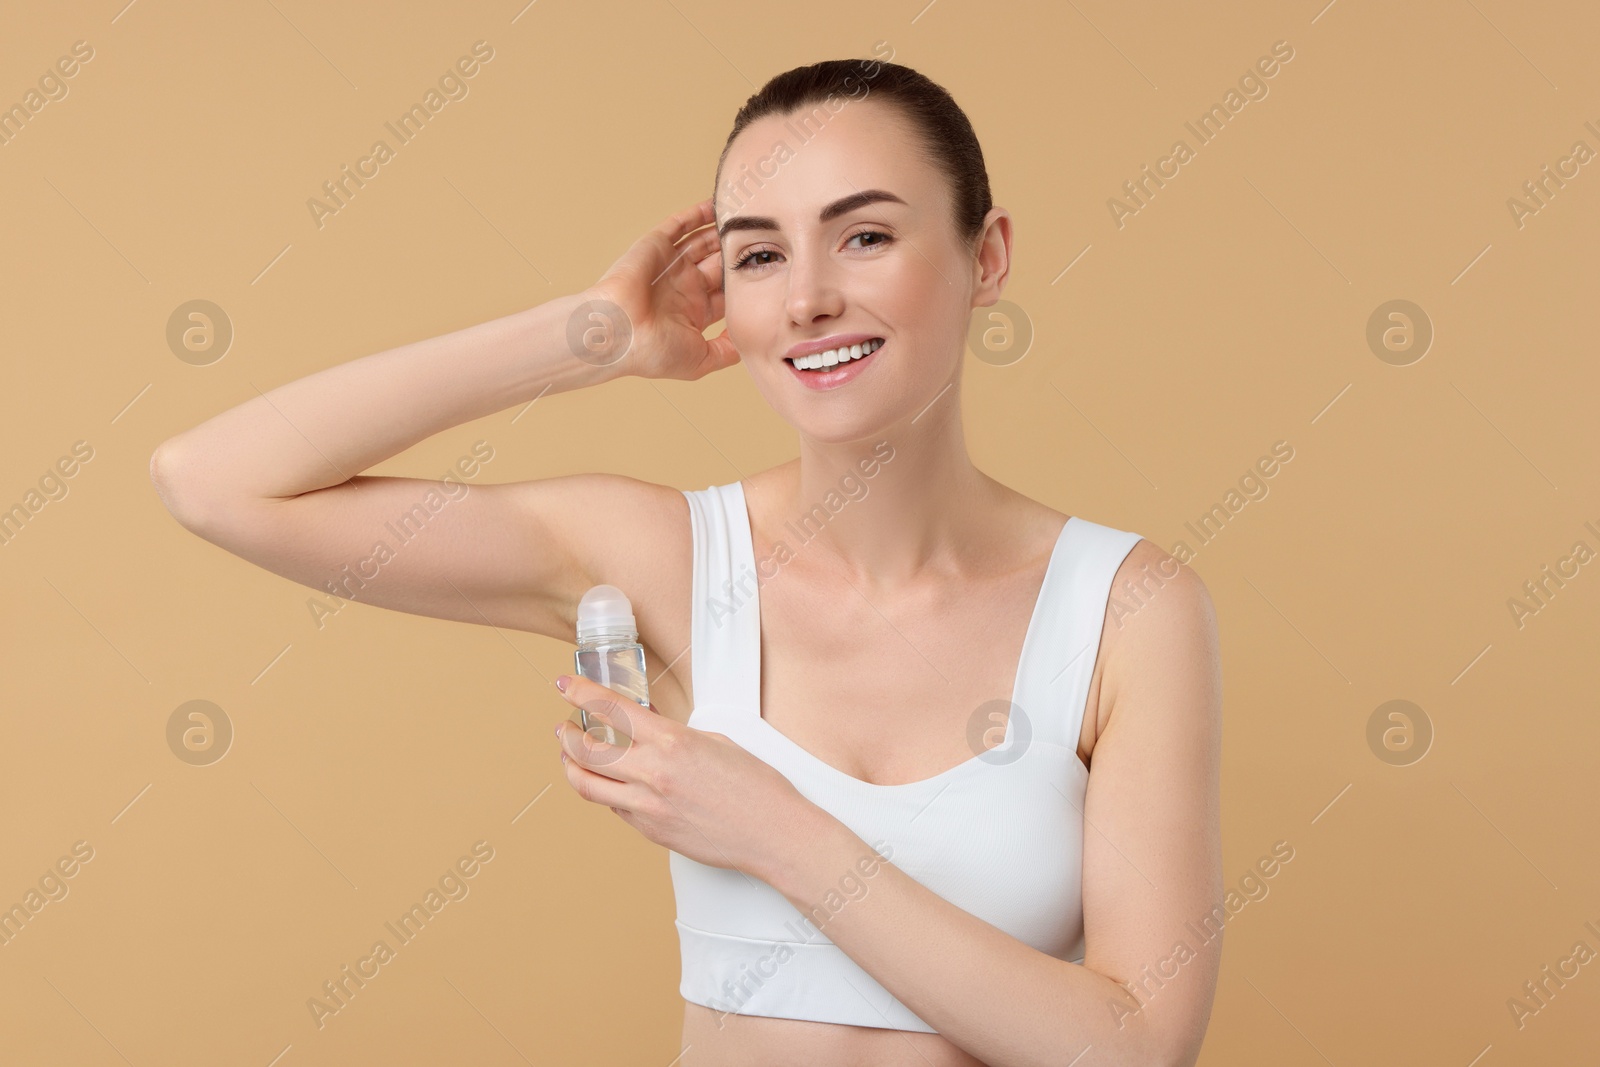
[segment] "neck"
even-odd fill
[[[929,566],[959,571],[993,538],[996,516],[1011,493],[973,465],[964,442],[957,391],[949,390],[914,419],[908,417],[863,441],[827,442],[802,437],[800,457],[788,465],[771,519],[788,525],[770,532],[798,554],[821,553],[829,565],[860,588],[901,586]]]

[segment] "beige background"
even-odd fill
[[[1049,505],[1173,546],[1279,440],[1295,455],[1193,560],[1216,599],[1225,653],[1224,870],[1230,886],[1281,839],[1296,855],[1231,924],[1203,1064],[1550,1064],[1596,1047],[1600,963],[1590,963],[1519,1030],[1506,1002],[1581,942],[1600,952],[1594,785],[1600,565],[1588,564],[1519,629],[1506,603],[1580,541],[1600,550],[1594,329],[1600,162],[1592,162],[1519,228],[1506,201],[1582,142],[1600,152],[1600,87],[1593,5],[1471,0],[1398,4],[1250,2],[1185,11],[1154,3],[976,4],[486,3],[343,9],[293,0],[234,5],[112,0],[60,10],[16,4],[0,37],[0,105],[15,102],[79,39],[95,54],[0,152],[0,334],[6,354],[0,508],[19,503],[80,439],[94,455],[0,552],[6,611],[0,755],[0,905],[16,903],[80,840],[94,855],[0,954],[0,1063],[23,1064],[669,1063],[678,1053],[678,966],[666,853],[565,786],[550,727],[570,710],[547,684],[571,662],[562,642],[352,605],[316,628],[304,589],[209,546],[170,519],[146,478],[150,452],[165,438],[268,388],[333,364],[503,314],[588,285],[639,232],[705,195],[734,111],[771,74],[819,59],[871,55],[876,41],[952,90],[980,133],[996,197],[1017,219],[1016,261],[1006,296],[1037,332],[1030,352],[1008,367],[968,358],[966,422],[979,465]],[[736,368],[696,383],[625,380],[448,430],[374,470],[437,476],[481,438],[495,449],[479,480],[505,481],[607,469],[690,489],[730,481],[792,457],[793,436]],[[495,50],[469,87],[319,230],[305,204],[479,39]],[[305,1003],[480,840],[495,850],[457,900],[319,1030]],[[1256,99],[1119,230],[1106,204],[1281,39],[1295,52]],[[193,298],[216,302],[237,333],[224,359],[194,367],[167,348],[167,318]],[[1393,367],[1367,347],[1367,319],[1392,299],[1415,301],[1436,331],[1421,361]],[[1427,756],[1404,767],[1381,761],[1366,739],[1373,711],[1393,698],[1415,702],[1435,731]],[[166,742],[173,709],[198,698],[221,706],[236,734],[220,762],[186,765]]]

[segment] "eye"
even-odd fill
[[[764,255],[772,255],[776,254],[773,250],[765,249],[757,249],[747,253],[736,261],[732,269],[737,270],[745,269],[745,265],[757,256]]]
[[[893,240],[891,236],[881,231],[865,230],[852,235],[848,240],[853,240],[860,237],[874,236],[885,239],[863,247],[877,247]]]
[[[873,237],[882,239],[860,247],[875,248],[893,241],[893,237],[885,232],[872,230],[858,231],[846,239],[846,244],[858,238]],[[741,256],[733,265],[732,270],[745,270],[750,263],[758,256],[774,256],[778,254],[774,249],[755,249]],[[771,265],[771,260],[755,264],[757,268]]]

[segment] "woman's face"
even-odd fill
[[[917,415],[959,374],[978,278],[977,261],[955,235],[952,196],[944,175],[920,159],[905,120],[893,106],[868,99],[849,101],[835,114],[820,106],[812,114],[822,121],[803,129],[799,116],[765,117],[743,130],[727,153],[715,199],[724,273],[726,329],[764,397],[785,420],[816,441],[864,440],[889,424]],[[883,338],[883,346],[857,365],[853,360],[818,372],[797,369],[786,359],[795,345],[838,338]],[[978,302],[991,304],[999,289],[990,280]],[[862,193],[872,202],[851,204]],[[841,372],[855,375],[835,385]]]

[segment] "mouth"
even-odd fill
[[[785,357],[785,361],[798,373],[824,376],[865,361],[885,343],[884,338],[873,338],[861,344],[795,358]]]

